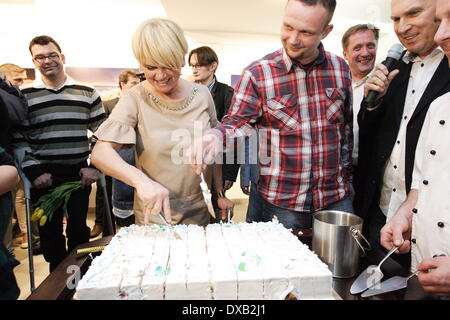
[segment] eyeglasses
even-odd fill
[[[45,59],[56,60],[60,58],[60,57],[58,53],[52,53],[48,55],[40,55],[33,58],[35,60],[40,63],[43,63],[47,60]]]
[[[207,65],[202,65],[196,64],[198,65],[191,65],[189,66],[193,69],[198,69],[202,67],[205,67]]]

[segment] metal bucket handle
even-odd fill
[[[372,250],[372,248],[369,242],[357,228],[352,227],[350,230],[353,237],[361,249],[363,253],[361,256],[361,257],[365,257],[366,255],[366,250],[368,251]],[[359,241],[358,238],[358,233],[366,243],[368,246],[367,248],[363,247]]]

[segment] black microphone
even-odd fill
[[[388,52],[386,60],[381,63],[386,66],[389,72],[390,72],[395,69],[397,63],[401,56],[404,49],[404,48],[401,44],[397,43],[392,46]],[[367,97],[365,99],[367,106],[374,106],[376,103],[379,92],[371,90],[368,93]]]

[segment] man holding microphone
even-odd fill
[[[435,100],[430,106],[420,136],[415,157],[413,179],[411,189],[406,200],[394,216],[381,230],[381,243],[385,248],[389,249],[395,246],[399,247],[397,253],[405,253],[411,250],[412,262],[411,271],[420,270],[418,278],[425,290],[441,296],[450,296],[450,198],[448,194],[450,183],[450,176],[447,171],[450,166],[448,140],[446,136],[450,135],[450,93],[446,93]],[[436,11],[437,20],[440,21],[440,26],[434,38],[436,42],[450,59],[450,2],[446,0],[437,0]]]
[[[371,91],[378,92],[377,99],[371,103],[363,102],[358,117],[361,141],[365,143],[360,145],[360,158],[370,159],[362,192],[361,207],[359,213],[364,219],[364,230],[375,247],[384,249],[380,244],[380,230],[392,217],[406,198],[411,188],[415,151],[424,120],[430,105],[436,98],[450,91],[450,72],[447,59],[433,39],[440,24],[435,20],[436,0],[391,0],[391,16],[398,39],[407,48],[397,63],[397,68],[390,72],[385,65],[379,64],[365,86],[365,97]],[[408,255],[401,256],[395,255],[395,259],[405,267],[409,267],[411,261]]]

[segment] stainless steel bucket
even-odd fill
[[[362,236],[362,228],[363,222],[362,218],[350,213],[339,211],[329,211],[325,210],[314,213],[313,218],[313,230],[312,249],[319,257],[323,262],[327,264],[334,277],[339,278],[349,278],[357,275],[360,254],[359,249],[360,247],[365,255],[365,248],[360,244],[361,237],[368,243],[366,239]]]

